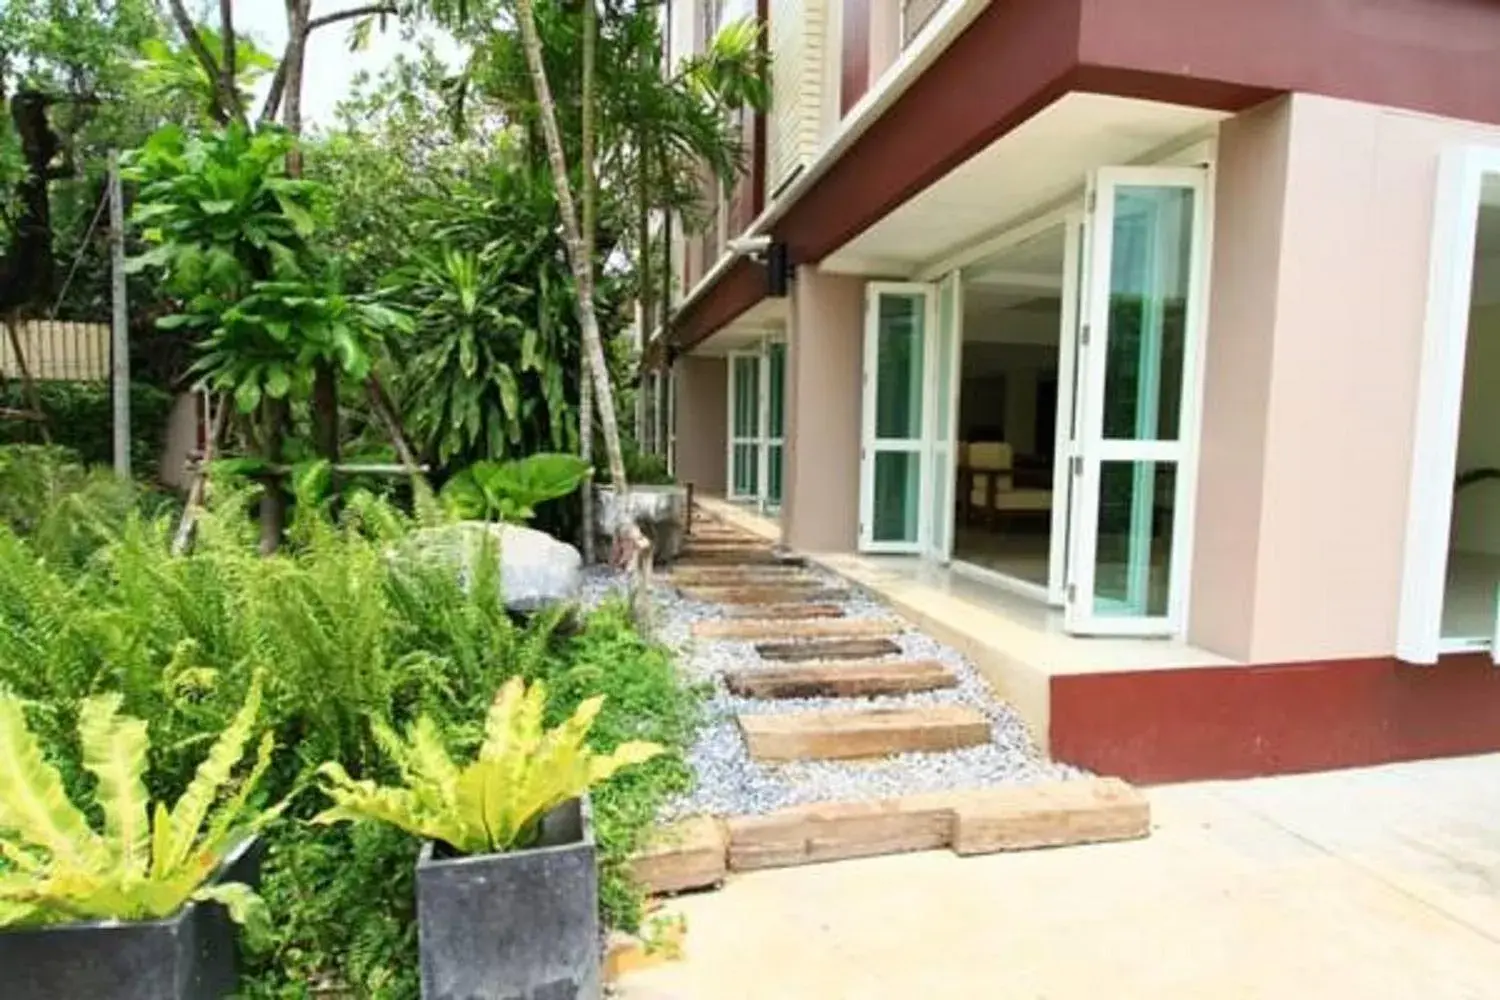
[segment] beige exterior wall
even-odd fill
[[[696,491],[712,495],[724,495],[727,474],[728,365],[725,357],[687,355],[677,358],[674,367],[678,382],[678,398],[674,417],[676,424],[676,478],[680,483],[692,483]]]
[[[1389,655],[1394,652],[1433,206],[1439,154],[1452,143],[1500,143],[1500,129],[1299,93],[1226,124],[1220,159],[1190,640],[1224,655],[1262,663]]]
[[[846,552],[855,550],[858,536],[859,474],[864,288],[862,279],[819,272],[815,267],[800,266],[793,284],[787,362],[787,417],[782,518],[783,538],[792,547],[811,552]]]

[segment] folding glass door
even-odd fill
[[[933,436],[929,399],[929,357],[934,301],[933,286],[925,284],[870,283],[867,287],[862,413],[860,545],[862,551],[920,553],[925,545],[924,510],[929,509],[930,471],[926,469]]]
[[[1197,428],[1199,358],[1203,325],[1204,256],[1206,171],[1198,168],[1102,168],[1091,180],[1085,227],[1086,274],[1078,342],[1078,424],[1071,465],[1071,520],[1065,619],[1070,631],[1087,634],[1171,634],[1179,630],[1184,616],[1191,522],[1192,464]]]
[[[782,500],[785,409],[785,343],[767,340],[749,350],[729,354],[729,441],[727,494],[730,499],[756,501],[762,509],[778,508]]]

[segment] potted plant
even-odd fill
[[[39,742],[27,725],[19,698],[0,694],[0,936],[0,991],[9,1000],[212,1000],[236,989],[235,925],[264,924],[263,905],[252,889],[259,873],[255,837],[282,810],[253,808],[249,800],[269,764],[273,745],[269,732],[262,737],[254,762],[240,782],[232,781],[259,712],[260,688],[257,681],[233,721],[218,737],[175,806],[150,805],[144,781],[149,746],[146,722],[119,714],[121,696],[108,694],[83,701],[78,724],[83,766],[95,778],[94,804],[103,820],[102,831],[68,798],[60,772],[45,759]]]
[[[514,678],[503,687],[490,708],[477,758],[463,767],[454,762],[435,723],[423,716],[402,739],[381,724],[377,735],[404,779],[404,787],[389,787],[351,778],[337,762],[323,765],[324,790],[335,803],[314,822],[372,820],[392,824],[425,840],[417,865],[417,899],[422,996],[431,1000],[594,1000],[600,995],[600,950],[595,849],[586,791],[624,767],[648,760],[661,751],[656,744],[629,741],[608,755],[594,754],[584,742],[604,699],[594,698],[581,703],[571,718],[551,730],[544,730],[545,686]]]

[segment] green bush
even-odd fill
[[[513,675],[548,682],[550,721],[563,719],[585,698],[603,693],[606,702],[589,742],[603,753],[632,738],[662,743],[669,751],[609,783],[596,794],[603,916],[610,925],[636,927],[641,901],[628,881],[627,860],[664,800],[690,783],[683,753],[694,727],[699,696],[680,682],[668,651],[640,638],[617,603],[573,617],[559,612],[517,623],[506,613],[490,560],[465,587],[448,565],[407,556],[416,524],[382,501],[355,497],[336,524],[312,501],[298,503],[286,551],[268,559],[256,556],[248,492],[217,496],[190,556],[170,556],[173,520],[128,511],[117,524],[90,512],[88,524],[101,523],[99,543],[84,557],[66,562],[44,557],[32,540],[0,526],[0,685],[28,701],[33,727],[48,745],[70,749],[82,700],[101,691],[119,691],[125,711],[151,723],[151,794],[174,799],[189,780],[205,739],[232,719],[258,669],[265,674],[264,717],[281,749],[265,782],[265,796],[277,799],[307,784],[312,766],[336,759],[354,776],[394,779],[370,729],[374,718],[402,729],[422,713],[438,721],[457,753],[476,746],[493,692]],[[327,804],[306,791],[295,798],[287,821],[271,832],[263,890],[275,932],[268,949],[254,957],[244,989],[252,997],[299,997],[321,984],[343,984],[360,997],[403,998],[418,995],[410,872],[417,844],[385,831],[306,827],[303,822]],[[89,781],[74,748],[56,761],[71,793]]]
[[[113,460],[113,402],[109,385],[101,383],[40,381],[35,384],[42,409],[49,419],[48,428],[53,443],[69,449],[85,464],[109,466]],[[131,389],[131,450],[133,470],[139,475],[154,476],[164,443],[168,418],[173,405],[173,397],[155,386],[133,382]],[[42,440],[36,425],[25,421],[0,421],[0,444],[38,444]],[[29,409],[20,380],[9,380],[0,390],[0,407]]]

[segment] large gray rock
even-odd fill
[[[673,561],[681,554],[687,519],[687,487],[676,485],[633,485],[629,488],[626,513],[641,529],[652,543],[654,558],[659,564]],[[598,536],[612,540],[618,519],[619,503],[615,489],[609,486],[595,486],[595,525]]]
[[[518,525],[473,521],[464,521],[438,528],[425,529],[415,534],[414,543],[421,552],[453,562],[460,567],[466,581],[472,578],[475,561],[488,551],[500,560],[500,587],[507,609],[520,613],[534,612],[550,606],[575,601],[581,592],[581,555],[576,548],[537,530]]]

